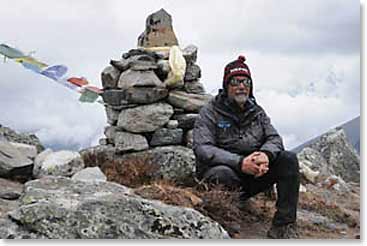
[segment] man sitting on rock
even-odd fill
[[[239,56],[238,59],[228,64],[224,69],[223,87],[215,98],[202,108],[198,118],[195,123],[193,147],[197,162],[197,174],[199,178],[211,183],[221,184],[231,188],[239,188],[241,192],[240,198],[243,203],[249,198],[272,187],[275,182],[277,189],[276,213],[273,218],[272,225],[267,234],[268,238],[298,238],[296,223],[296,216],[299,188],[299,167],[297,158],[295,154],[284,150],[282,139],[272,125],[264,110],[257,104],[253,94],[253,84],[250,71],[243,56]]]

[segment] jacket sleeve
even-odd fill
[[[262,151],[267,154],[268,158],[269,156],[269,161],[271,161],[276,158],[279,152],[284,150],[284,147],[283,142],[281,137],[271,123],[270,118],[264,113],[264,114],[262,118],[262,124],[264,132],[265,138],[264,142],[260,148],[260,151]]]
[[[195,125],[193,132],[193,149],[196,157],[201,165],[206,165],[207,169],[209,167],[220,165],[226,165],[240,172],[240,163],[242,162],[243,156],[233,153],[221,148],[217,147],[216,142],[215,136],[216,128],[216,124],[214,112],[207,107],[203,107],[199,115],[196,120]]]

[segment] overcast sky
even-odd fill
[[[174,30],[182,48],[192,43],[199,47],[198,64],[202,70],[202,81],[208,93],[215,93],[221,86],[224,66],[241,54],[245,55],[253,76],[256,97],[259,104],[263,106],[283,138],[287,148],[293,148],[307,140],[355,117],[360,114],[360,2],[340,0],[310,0],[306,1],[282,0],[207,0],[196,1],[192,0],[160,1],[137,0],[131,1],[105,0],[86,1],[60,0],[56,1],[36,0],[1,0],[0,15],[0,41],[28,53],[34,51],[34,57],[50,65],[63,64],[69,68],[69,75],[86,77],[92,84],[101,87],[100,73],[108,64],[110,59],[118,59],[125,52],[136,47],[138,36],[144,31],[146,17],[163,7],[172,15]],[[65,149],[76,149],[96,145],[107,123],[103,105],[78,103],[78,94],[44,77],[31,72],[9,59],[6,63],[0,63],[0,124],[10,127],[18,131],[35,133],[46,146],[61,146]]]

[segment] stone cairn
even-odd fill
[[[102,71],[101,78],[104,91],[102,95],[109,125],[105,128],[105,137],[99,141],[101,145],[113,146],[116,154],[144,151],[159,146],[181,146],[192,148],[192,131],[195,120],[201,107],[211,99],[211,95],[205,94],[204,86],[200,83],[201,71],[200,67],[196,64],[198,48],[192,44],[181,50],[178,46],[178,42],[172,27],[172,17],[163,9],[162,9],[148,16],[146,23],[146,30],[138,37],[138,47],[123,54],[121,60],[111,60],[109,65]],[[181,76],[172,76],[171,52],[175,47],[184,62],[185,69]]]

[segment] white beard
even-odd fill
[[[244,105],[248,99],[248,96],[244,94],[238,94],[240,95],[235,95],[233,98],[234,100],[240,107]]]

